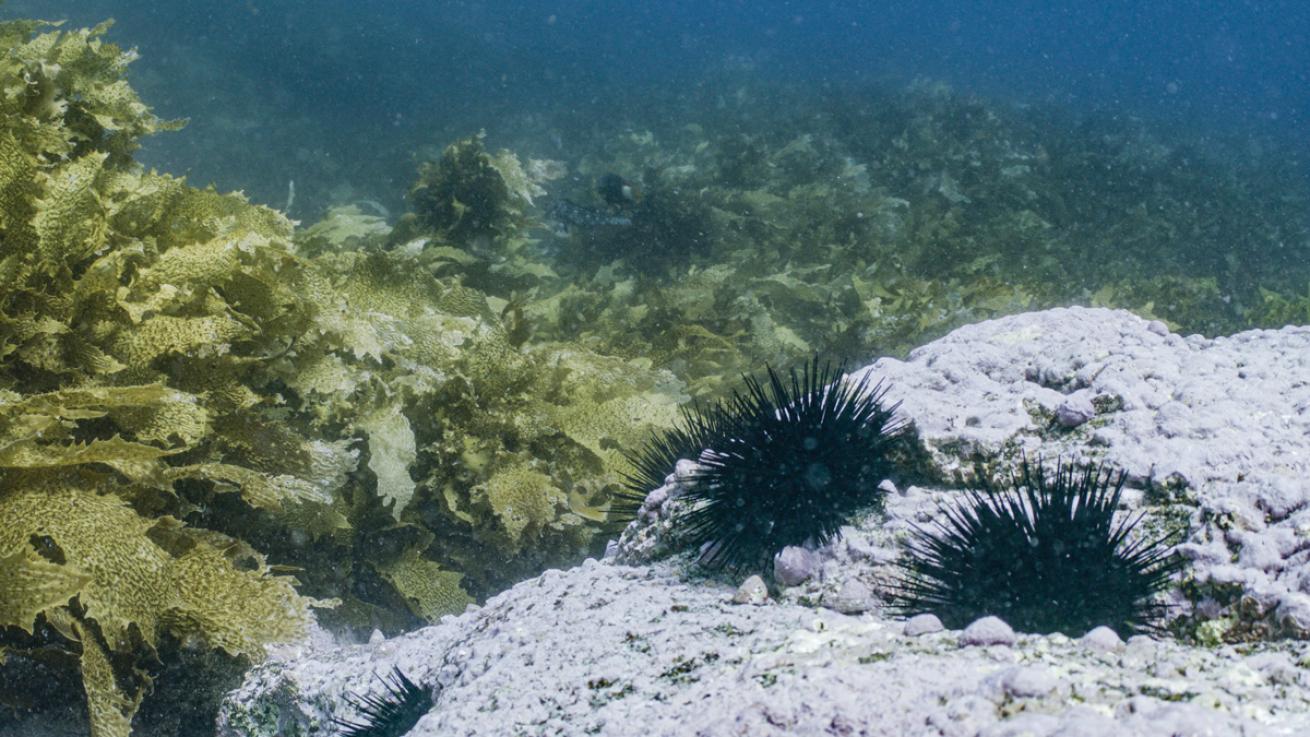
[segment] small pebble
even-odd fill
[[[670,486],[665,485],[652,490],[647,496],[644,502],[646,508],[654,509],[659,507],[668,499]]]
[[[1009,719],[989,725],[977,733],[979,737],[1051,737],[1055,735],[1065,733],[1058,732],[1059,720],[1052,715],[1027,712],[1022,712]]]
[[[1056,409],[1056,420],[1064,428],[1074,428],[1086,423],[1096,416],[1096,411],[1089,397],[1085,394],[1076,394],[1065,398]]]
[[[824,597],[823,605],[840,613],[851,615],[863,613],[877,608],[879,602],[873,591],[860,580],[852,578],[845,581],[838,592],[830,597]]]
[[[778,582],[784,586],[790,587],[799,585],[811,579],[818,570],[820,562],[819,556],[815,552],[803,547],[795,546],[786,546],[774,557],[774,575]]]
[[[1146,634],[1135,634],[1130,637],[1126,645],[1135,649],[1146,651],[1154,650],[1159,644],[1154,638]]]
[[[1063,737],[1123,737],[1127,732],[1124,727],[1108,715],[1088,706],[1082,705],[1074,705],[1064,711],[1060,718],[1060,722],[1053,734]]]
[[[1146,329],[1151,333],[1162,336],[1167,336],[1170,332],[1167,325],[1163,322],[1159,320],[1152,320],[1147,324]]]
[[[913,616],[905,623],[903,632],[906,636],[915,637],[942,631],[944,627],[941,621],[936,615],[929,613],[926,613]]]
[[[732,599],[734,604],[764,605],[769,599],[767,586],[759,575],[752,575],[741,584]]]
[[[999,618],[994,616],[987,616],[977,620],[966,627],[960,636],[960,645],[965,646],[1002,645],[1007,646],[1013,645],[1016,641],[1016,634],[1009,625]]]
[[[1078,640],[1081,645],[1089,649],[1102,652],[1118,652],[1124,650],[1125,644],[1114,630],[1106,626],[1098,626],[1085,634]]]
[[[895,495],[900,493],[894,482],[889,479],[885,479],[879,483],[877,488],[888,495]]]
[[[680,483],[694,476],[700,465],[694,461],[686,459],[679,459],[675,465],[675,471],[672,479],[666,479],[666,486],[668,482]]]
[[[1298,685],[1300,679],[1299,668],[1293,661],[1290,654],[1270,652],[1254,655],[1248,661],[1248,665],[1264,676],[1269,683],[1290,686]]]
[[[1048,669],[1035,667],[1021,666],[1007,669],[1001,677],[1001,683],[1005,692],[1011,696],[1021,698],[1034,698],[1044,696],[1056,690],[1059,686],[1059,680]]]

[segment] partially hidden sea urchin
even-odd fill
[[[1077,468],[1060,463],[1051,477],[1025,459],[1006,487],[984,482],[981,489],[967,491],[965,502],[942,509],[932,529],[914,528],[908,556],[900,563],[904,576],[896,595],[898,607],[906,614],[933,613],[948,627],[960,629],[981,616],[997,615],[1019,631],[1043,634],[1059,632],[1076,637],[1105,624],[1125,638],[1134,633],[1155,631],[1166,607],[1154,600],[1184,563],[1170,551],[1167,538],[1144,539],[1130,536],[1142,518],[1141,514],[1114,520],[1126,476],[1102,467]]]
[[[349,693],[345,699],[363,716],[363,721],[356,722],[333,719],[334,723],[341,728],[340,737],[400,737],[408,732],[416,725],[420,718],[431,710],[434,704],[432,692],[412,682],[398,667],[394,667],[390,675],[382,680],[386,691],[381,694],[372,694],[361,697]]]
[[[656,439],[635,461],[639,478],[660,483],[678,457],[699,461],[682,496],[690,504],[677,521],[681,539],[700,551],[700,562],[707,567],[737,571],[764,564],[785,546],[828,543],[858,509],[877,505],[883,496],[878,486],[892,468],[887,454],[903,427],[894,419],[895,407],[885,407],[882,383],[870,386],[869,376],[846,382],[842,370],[815,360],[784,378],[770,368],[764,383],[747,376],[744,392],[735,392],[728,401],[684,415],[683,425]]]

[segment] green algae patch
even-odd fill
[[[1019,108],[969,97],[940,84],[918,83],[906,89],[821,92],[745,83],[730,100],[675,93],[660,101],[661,116],[587,133],[568,180],[546,184],[550,197],[604,210],[595,182],[616,172],[639,184],[644,196],[627,207],[630,227],[573,227],[566,236],[524,227],[461,250],[462,258],[437,256],[450,238],[415,211],[402,242],[426,236],[425,259],[493,296],[513,303],[531,340],[581,344],[596,352],[646,360],[674,372],[697,398],[719,396],[739,375],[798,363],[817,353],[863,363],[873,356],[902,354],[958,326],[1015,312],[1074,304],[1127,308],[1184,332],[1222,333],[1303,321],[1310,270],[1288,250],[1310,239],[1303,204],[1310,194],[1288,162],[1253,148],[1203,147],[1167,138],[1143,124],[1089,116],[1084,121],[1038,106]]]
[[[298,593],[293,578],[273,572],[262,555],[238,536],[205,525],[188,487],[218,481],[248,490],[241,503],[292,518],[302,505],[326,507],[330,499],[307,464],[273,469],[232,450],[268,445],[257,431],[273,426],[260,414],[259,365],[293,339],[307,312],[293,289],[288,220],[233,196],[191,189],[178,179],[142,171],[130,161],[140,136],[178,126],[153,116],[122,78],[134,55],[102,40],[108,26],[65,32],[45,23],[0,23],[0,349],[0,561],[13,585],[0,592],[0,634],[7,660],[59,650],[77,658],[93,735],[125,736],[150,682],[163,637],[190,642],[252,661],[262,659],[264,644],[302,636],[315,601]],[[309,459],[308,438],[289,439],[290,458]]]

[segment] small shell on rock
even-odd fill
[[[734,604],[764,605],[769,599],[767,586],[759,575],[752,575],[741,584],[732,599]]]
[[[1016,641],[1016,635],[1012,628],[1000,618],[993,616],[985,616],[968,625],[961,634],[960,641],[961,646],[976,646],[995,645],[1012,646]]]

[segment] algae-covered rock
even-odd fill
[[[508,237],[525,224],[526,211],[544,191],[528,174],[514,154],[504,150],[492,156],[483,146],[484,135],[480,134],[456,142],[446,147],[439,161],[426,163],[420,168],[419,178],[409,194],[413,209],[413,222],[403,225],[400,232],[408,234],[412,230],[436,235],[442,239],[463,247],[479,245],[479,241]]]
[[[218,721],[218,737],[264,737],[314,733],[315,725],[351,716],[339,693],[383,694],[377,675],[397,666],[417,681],[444,683],[441,698],[408,734],[412,737],[539,731],[559,735],[830,735],[1066,735],[1301,734],[1310,726],[1310,699],[1304,667],[1310,646],[1294,641],[1257,649],[1249,646],[1192,647],[1174,640],[1138,637],[1116,652],[1102,652],[1063,635],[1019,635],[1010,646],[961,647],[961,631],[906,630],[903,623],[876,610],[856,617],[787,600],[746,607],[731,602],[731,589],[688,580],[677,567],[660,564],[643,569],[594,562],[542,576],[495,597],[475,611],[401,637],[358,647],[305,650],[257,669],[225,699]]]

